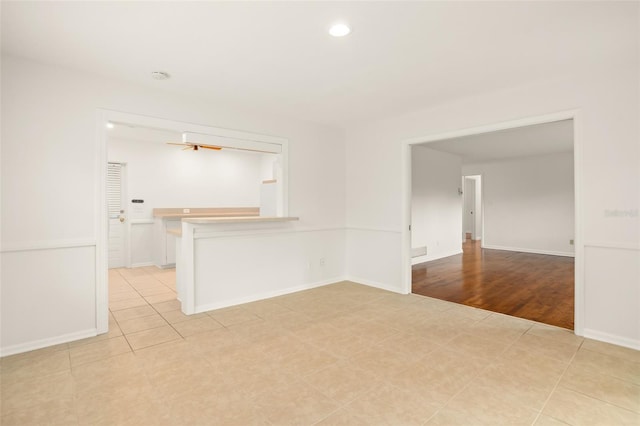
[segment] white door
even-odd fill
[[[463,217],[464,225],[464,232],[472,234],[472,238],[475,239],[475,181],[476,180],[464,177],[464,199],[463,203],[464,207]]]
[[[126,238],[125,193],[123,183],[123,175],[124,163],[108,163],[107,186],[107,198],[109,222],[108,243],[108,268],[115,268],[124,267],[126,263],[125,258]]]

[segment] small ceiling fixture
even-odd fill
[[[167,72],[159,71],[153,71],[151,74],[152,78],[156,79],[157,80],[166,80],[170,78],[170,76]]]
[[[106,126],[108,129],[113,129],[115,127],[114,124],[115,123],[109,122],[108,123],[107,121]]]
[[[332,26],[329,30],[330,35],[334,36],[335,37],[342,37],[348,35],[351,31],[350,27],[343,23],[337,23]]]

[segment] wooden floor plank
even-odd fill
[[[570,329],[574,328],[574,259],[570,257],[545,255],[498,250],[482,249],[479,241],[468,240],[463,245],[463,254],[414,265],[412,269],[412,289],[413,293],[476,307]]]

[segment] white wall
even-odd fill
[[[461,185],[461,160],[458,156],[433,150],[422,146],[417,146],[412,149],[412,181],[411,244],[412,248],[427,247],[426,255],[418,256],[411,259],[413,264],[437,259],[461,253],[462,249],[461,241],[462,197],[458,192]]]
[[[638,211],[640,192],[639,116],[640,70],[637,48],[620,54],[618,60],[584,69],[583,73],[543,80],[499,91],[452,100],[435,108],[420,110],[383,120],[354,124],[347,131],[347,250],[349,275],[403,291],[402,272],[404,268],[398,255],[402,250],[403,140],[570,110],[579,110],[576,136],[579,146],[581,188],[580,203],[576,207],[583,240],[577,241],[576,252],[584,251],[584,268],[578,267],[578,275],[584,274],[584,335],[607,336],[608,340],[640,347],[640,300],[637,296],[638,282],[638,268],[635,255],[627,256],[626,251],[638,252],[640,237]],[[604,279],[609,273],[617,278],[613,289],[610,280]],[[602,246],[612,251],[612,255],[601,254]],[[602,293],[608,293],[609,301],[598,296]],[[620,303],[615,309],[611,308],[613,300]],[[619,260],[615,263],[608,262],[610,256]],[[375,270],[367,269],[372,263],[377,265]]]
[[[180,147],[158,143],[115,139],[108,138],[108,161],[126,162],[128,214],[131,219],[152,219],[152,208],[209,207],[258,207],[260,203],[260,189],[263,171],[263,156],[273,157],[273,154],[264,154],[255,152],[231,150],[212,151],[208,150],[190,151],[182,151]],[[132,209],[131,199],[144,199],[140,209]]]
[[[484,239],[481,246],[488,248],[558,255],[573,255],[574,247],[569,241],[575,239],[574,210],[574,164],[573,152],[521,158],[478,164],[463,165],[464,175],[482,174],[484,187]]]
[[[193,98],[183,97],[158,89],[136,86],[54,66],[47,66],[21,59],[3,56],[1,65],[2,171],[2,241],[1,350],[3,354],[20,351],[70,339],[96,331],[95,290],[95,251],[98,214],[96,210],[97,134],[106,130],[97,128],[97,109],[102,108],[174,120],[285,137],[289,142],[289,213],[302,219],[294,227],[301,232],[308,229],[320,232],[344,228],[345,218],[344,135],[340,130],[285,119],[260,111],[241,111]],[[317,250],[343,250],[344,240],[335,248],[336,240],[319,238],[309,243],[318,245]],[[45,316],[33,315],[34,309],[19,309],[12,306],[46,306]],[[64,253],[64,261],[58,261],[60,253]],[[34,273],[24,273],[30,267]]]
[[[475,191],[474,193],[475,197],[474,216],[475,226],[474,231],[474,235],[472,235],[472,239],[477,240],[481,240],[483,233],[483,214],[482,207],[483,203],[482,184],[482,175],[472,177],[475,183]]]
[[[128,219],[131,263],[132,267],[152,264],[154,251],[153,218],[153,208],[216,207],[258,207],[260,203],[260,190],[264,176],[271,176],[275,154],[271,154],[227,149],[219,151],[204,150],[194,151],[183,151],[180,147],[156,142],[120,139],[108,137],[108,161],[126,162],[126,214]],[[142,199],[145,203],[131,203],[131,199]]]

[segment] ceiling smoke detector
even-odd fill
[[[170,75],[166,72],[159,71],[155,71],[151,73],[152,78],[156,79],[157,80],[166,80],[170,78]]]

